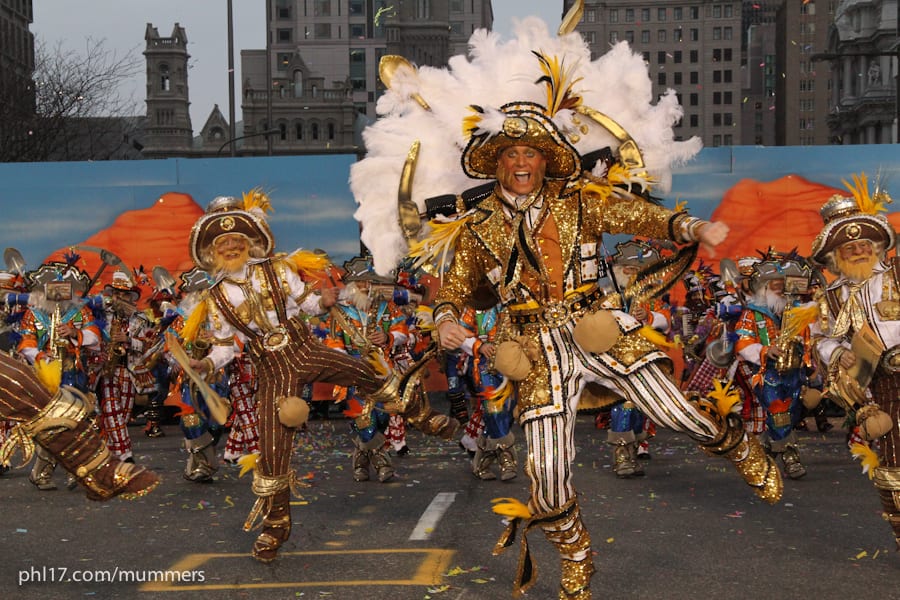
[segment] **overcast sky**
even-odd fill
[[[188,40],[191,119],[195,135],[202,128],[215,103],[228,119],[227,1],[223,0],[157,0],[147,1],[97,0],[34,0],[34,21],[31,28],[36,37],[52,47],[61,42],[65,51],[83,54],[88,40],[102,41],[106,49],[121,58],[130,53],[140,62],[139,74],[122,88],[122,96],[135,98],[135,114],[144,114],[145,76],[143,66],[144,35],[147,23],[152,23],[161,36],[169,37],[176,22],[185,28]],[[233,0],[235,84],[236,94],[240,95],[240,50],[245,49],[261,49],[265,47],[265,3],[258,0]],[[542,17],[552,31],[559,26],[563,0],[493,0],[494,30],[507,37],[511,34],[512,20],[530,15]],[[239,103],[235,110],[240,120]]]

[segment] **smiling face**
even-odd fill
[[[540,188],[543,181],[546,168],[546,160],[540,151],[529,146],[517,145],[501,150],[498,157],[496,177],[503,188],[517,196],[529,194]]]
[[[216,271],[221,270],[227,272],[237,272],[250,259],[249,249],[250,247],[249,242],[245,236],[241,234],[227,234],[217,237],[213,243]]]
[[[843,275],[854,281],[863,281],[871,277],[875,266],[878,262],[879,257],[872,242],[865,238],[845,243],[837,248],[834,259],[838,269]]]

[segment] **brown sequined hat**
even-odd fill
[[[241,234],[264,249],[266,255],[270,254],[274,248],[274,239],[263,212],[259,210],[243,210],[236,208],[239,204],[238,199],[231,197],[216,197],[207,208],[207,213],[198,219],[192,228],[189,240],[190,257],[202,269],[209,270],[213,267],[204,256],[205,252],[219,236],[229,234]]]
[[[814,260],[823,263],[828,253],[846,243],[862,239],[885,244],[885,251],[890,250],[895,244],[896,235],[890,222],[882,215],[862,212],[855,198],[835,195],[819,210],[825,225],[813,242],[811,255]]]
[[[567,141],[550,118],[546,115],[543,107],[535,103],[521,102],[503,105],[500,110],[505,116],[500,131],[493,133],[479,129],[472,136],[462,155],[461,162],[466,175],[474,178],[495,179],[499,153],[509,146],[523,145],[538,149],[546,160],[546,177],[552,179],[570,179],[578,176],[580,161],[577,150]]]

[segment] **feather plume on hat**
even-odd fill
[[[636,143],[644,160],[641,173],[615,172],[617,179],[644,178],[643,187],[653,182],[657,192],[666,193],[671,183],[671,167],[692,158],[701,148],[699,137],[683,142],[674,140],[673,126],[683,114],[672,89],[653,102],[652,82],[642,57],[622,41],[594,61],[589,48],[578,33],[551,35],[542,20],[530,16],[517,23],[513,40],[504,40],[496,33],[478,29],[469,39],[469,54],[451,57],[446,68],[400,69],[392,74],[390,85],[375,107],[380,119],[363,131],[367,157],[351,166],[350,185],[358,206],[354,216],[362,225],[361,239],[373,254],[375,271],[382,274],[390,272],[410,250],[398,221],[397,195],[408,151],[415,141],[421,142],[411,199],[424,215],[426,198],[441,194],[456,194],[478,183],[459,167],[470,136],[478,132],[497,133],[503,126],[502,106],[512,103],[531,103],[542,106],[567,143],[582,155],[606,147],[617,150],[620,139],[578,109],[585,106],[611,118],[627,132]],[[599,160],[593,174],[605,177],[607,165]],[[415,97],[426,100],[428,110]]]

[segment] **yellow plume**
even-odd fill
[[[328,256],[323,254],[307,250],[298,250],[288,256],[292,266],[296,268],[300,274],[317,278],[322,278],[324,272],[332,263]]]
[[[676,348],[681,347],[678,343],[669,341],[665,335],[649,326],[645,325],[640,328],[639,332],[642,336],[656,345],[656,346],[668,348]]]
[[[514,518],[529,519],[533,516],[526,505],[514,498],[496,498],[492,500],[493,505],[492,509],[494,513],[504,516]]]
[[[62,360],[56,359],[49,362],[42,360],[38,360],[34,363],[34,367],[37,377],[44,387],[49,391],[51,395],[55,395],[61,385],[62,367]]]
[[[679,212],[683,212],[686,210],[687,202],[686,200],[677,200],[673,211],[677,213]]]
[[[874,470],[880,466],[880,461],[877,455],[867,444],[857,443],[853,443],[850,447],[851,453],[855,459],[861,460],[862,469],[864,474],[867,474],[870,481],[874,476]]]
[[[868,181],[864,172],[862,172],[858,175],[853,173],[853,185],[842,178],[842,182],[853,195],[861,212],[865,214],[875,215],[880,212],[888,212],[884,202],[890,203],[893,201],[887,193],[876,188],[874,196],[870,196],[868,188]]]
[[[251,453],[240,457],[237,461],[241,468],[238,476],[243,477],[246,473],[257,469],[258,467],[259,454],[255,453]]]
[[[474,106],[469,106],[470,114],[463,118],[462,124],[463,134],[466,139],[470,138],[479,128],[482,117],[483,111],[480,107]]]
[[[785,310],[783,314],[781,334],[785,339],[789,339],[799,335],[812,323],[816,321],[819,317],[819,308],[817,303],[813,302],[807,305],[794,307]]]
[[[718,379],[713,379],[714,390],[708,394],[708,398],[715,401],[716,409],[720,416],[724,417],[731,413],[734,407],[741,402],[739,391],[732,387],[730,380],[723,388],[722,381]]]
[[[206,321],[208,310],[206,298],[204,296],[194,309],[186,320],[181,331],[181,338],[186,342],[191,342],[195,340],[200,330],[201,325]]]
[[[366,360],[371,367],[375,370],[376,376],[380,379],[385,379],[391,372],[391,368],[384,357],[381,351],[377,348],[372,348],[366,356]]]
[[[573,109],[581,104],[583,98],[573,91],[573,86],[583,78],[572,79],[572,74],[575,70],[574,67],[566,68],[563,63],[556,56],[548,57],[538,52],[533,52],[540,62],[541,69],[544,75],[535,82],[538,83],[544,82],[546,86],[547,98],[546,106],[548,115],[553,116],[561,109]]]
[[[430,233],[425,239],[416,241],[411,244],[409,252],[410,257],[416,259],[412,267],[412,271],[422,267],[428,263],[437,262],[438,272],[443,273],[450,253],[454,248],[457,238],[468,221],[468,217],[461,217],[455,220],[447,221],[430,220]]]
[[[246,211],[256,208],[260,209],[264,213],[273,212],[270,199],[267,193],[263,191],[260,187],[252,188],[249,192],[243,194],[243,206]]]

